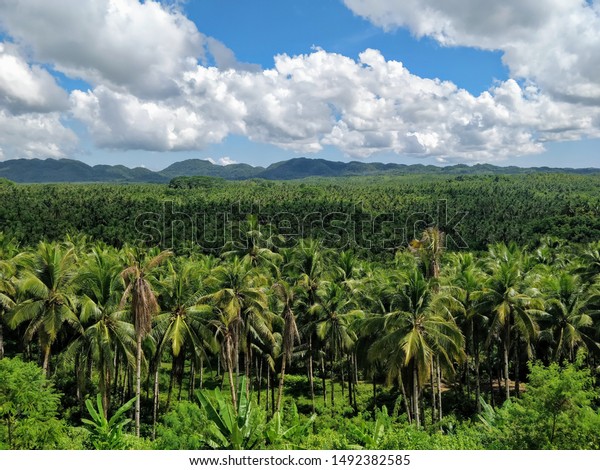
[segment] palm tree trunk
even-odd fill
[[[201,355],[200,357],[199,374],[200,383],[199,384],[200,389],[203,389],[203,371],[204,367],[203,362],[203,356]]]
[[[420,423],[419,400],[418,374],[416,362],[413,358],[413,368],[412,366],[413,372],[413,415],[414,421],[417,427],[420,428]]]
[[[270,368],[268,364],[267,365],[267,379],[266,388],[265,405],[265,409],[268,414],[269,408],[269,399],[270,379],[271,381],[270,372]]]
[[[44,375],[47,379],[49,376],[49,362],[50,358],[51,346],[52,345],[48,344],[44,346],[43,351],[44,352],[43,359],[43,367],[42,365]]]
[[[135,429],[136,437],[140,437],[140,425],[141,403],[141,374],[142,352],[142,336],[138,332],[136,340],[136,391],[135,414]]]
[[[263,362],[264,362],[262,358],[261,357],[260,362],[257,356],[257,367],[258,371],[257,388],[258,394],[257,399],[257,403],[260,407],[261,400],[262,388],[262,382]]]
[[[438,418],[440,422],[443,418],[442,393],[442,373],[440,363],[439,354],[436,358],[436,363],[437,383],[438,405]]]
[[[276,407],[274,411],[279,412],[281,408],[281,405],[283,393],[284,380],[285,376],[286,362],[287,362],[284,355],[282,355],[282,362],[279,381],[278,393]]]
[[[348,391],[349,405],[353,407],[353,386],[352,373],[353,367],[351,361],[351,355],[347,355],[347,364],[348,372],[347,370],[348,376],[347,374],[348,380]]]
[[[108,418],[108,413],[110,406],[109,400],[110,384],[110,372],[109,368],[104,361],[100,361],[99,364],[100,368],[99,373],[99,387],[101,394],[104,413],[104,418]]]
[[[119,368],[120,364],[119,358],[119,354],[118,350],[115,351],[114,360],[114,369],[115,371],[113,385],[113,395],[117,395],[118,386],[120,370]]]
[[[234,382],[233,373],[233,359],[231,356],[232,352],[231,350],[231,346],[228,341],[226,344],[226,359],[228,375],[231,395],[232,399],[232,403],[235,410],[237,410],[237,394]]]
[[[315,412],[315,400],[314,385],[313,362],[312,336],[309,336],[309,340],[308,363],[308,373],[310,388],[311,395],[312,411],[313,415]]]
[[[251,366],[251,344],[249,340],[247,340],[247,345],[246,350],[244,355],[245,369],[245,377],[246,375],[245,388],[246,398],[249,399],[250,391],[250,386],[251,382],[250,378]]]
[[[481,411],[481,394],[480,371],[480,354],[478,345],[475,346],[474,354],[476,383],[476,408],[478,413],[482,412]]]
[[[331,355],[330,358],[330,369],[331,389],[331,403],[332,409],[333,409],[335,405],[334,390],[334,364],[333,355]]]
[[[192,356],[190,363],[190,379],[189,384],[188,399],[191,401],[193,398],[194,393],[195,389],[196,375],[196,369],[194,363],[194,359]]]
[[[277,380],[277,375],[275,369],[273,372],[273,379],[271,382],[271,416],[274,414],[275,410],[275,384]]]
[[[373,368],[372,375],[372,381],[373,399],[373,403],[374,417],[377,407],[377,390],[375,378],[375,371]]]
[[[345,378],[344,369],[343,358],[342,361],[340,369],[341,381],[342,399],[342,401],[345,395]]]
[[[510,399],[509,380],[509,360],[510,338],[510,322],[506,320],[505,331],[505,338],[503,346],[504,352],[503,350],[504,359],[503,357],[504,363],[504,374],[505,392],[506,400]]]
[[[321,355],[321,363],[322,377],[323,397],[323,403],[325,407],[326,405],[326,375],[323,355]]]
[[[173,386],[175,378],[176,370],[176,357],[174,356],[173,355],[172,360],[168,390],[166,409],[168,410],[170,406],[172,395]]]
[[[161,359],[157,358],[157,362],[155,366],[154,378],[153,401],[153,421],[152,440],[155,440],[156,436],[156,430],[157,420],[159,405],[159,380],[160,360]]]
[[[516,336],[514,345],[515,363],[515,395],[518,399],[520,395],[520,342],[518,336]]]
[[[432,410],[431,421],[434,425],[436,421],[436,390],[435,385],[436,371],[434,371],[434,362],[432,357],[430,364],[430,376],[431,398],[431,412]]]
[[[4,358],[4,344],[3,331],[3,327],[1,323],[0,324],[0,360]]]
[[[412,422],[411,412],[409,399],[408,398],[404,384],[404,383],[401,372],[398,378],[404,403],[406,412],[408,419],[410,425]]]
[[[354,405],[355,411],[357,408],[357,399],[358,377],[358,363],[355,351],[353,354],[354,374],[354,379],[353,395]]]

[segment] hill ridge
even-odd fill
[[[200,159],[189,159],[174,163],[160,171],[152,171],[143,167],[130,168],[120,165],[106,165],[102,164],[91,166],[75,159],[13,159],[0,162],[0,177],[19,183],[98,182],[133,183],[168,183],[171,179],[181,176],[202,176],[217,177],[229,180],[263,179],[274,180],[287,180],[317,177],[368,176],[412,174],[468,175],[489,174],[565,173],[581,174],[600,173],[599,168],[584,168],[580,169],[543,167],[525,168],[514,166],[502,167],[489,164],[476,164],[471,166],[463,164],[442,167],[417,163],[409,165],[405,164],[355,161],[343,162],[300,157],[274,163],[265,168],[241,163],[222,166]]]

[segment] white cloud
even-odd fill
[[[0,158],[64,157],[73,149],[76,139],[74,133],[62,125],[59,112],[67,109],[69,105],[67,93],[57,85],[54,79],[46,70],[36,65],[29,65],[13,45],[0,42]]]
[[[32,113],[13,115],[0,108],[0,154],[7,158],[40,158],[53,157],[57,158],[69,156],[69,151],[73,149],[77,140],[73,132],[69,129],[64,127],[60,121],[59,113]]]
[[[0,0],[0,26],[15,42],[0,51],[0,130],[4,155],[62,155],[75,138],[61,123],[59,112],[66,98],[50,74],[39,64],[88,81],[93,89],[72,91],[69,101],[70,115],[85,124],[96,146],[107,148],[157,150],[196,150],[222,141],[231,133],[299,152],[318,152],[325,146],[335,146],[353,157],[365,157],[381,152],[436,158],[440,161],[490,161],[542,151],[544,142],[600,135],[600,28],[597,5],[577,0],[508,0],[494,3],[471,0],[344,0],[356,13],[385,28],[407,26],[417,36],[432,36],[443,44],[502,50],[514,77],[528,78],[521,85],[512,79],[496,84],[477,97],[447,81],[425,79],[411,73],[399,62],[385,59],[379,51],[368,49],[355,59],[317,49],[308,55],[277,55],[274,67],[265,71],[252,64],[239,63],[230,48],[204,35],[175,7],[154,1],[120,0],[58,0]],[[39,149],[21,136],[39,136]],[[224,156],[218,164],[233,163]]]
[[[70,76],[83,78],[94,85],[107,84],[117,87],[123,87],[142,96],[163,96],[178,92],[174,80],[181,72],[195,67],[198,58],[204,54],[203,38],[194,24],[175,8],[169,8],[157,2],[149,1],[141,3],[136,0],[61,0],[57,1],[37,0],[3,0],[0,4],[0,25],[16,40],[27,45],[37,60],[54,64],[56,69]]]
[[[379,51],[367,50],[361,54],[358,60],[318,50],[310,54],[291,57],[285,55],[277,56],[274,69],[254,73],[198,66],[194,72],[187,72],[180,81],[181,96],[158,101],[146,101],[101,87],[87,93],[75,91],[72,95],[74,115],[86,123],[99,146],[161,150],[190,150],[221,141],[229,134],[240,134],[255,140],[302,152],[317,152],[326,145],[336,146],[353,157],[366,157],[379,152],[394,152],[422,157],[433,156],[470,161],[492,161],[511,156],[541,152],[545,141],[571,139],[598,134],[594,122],[598,115],[580,114],[577,105],[552,101],[532,85],[523,89],[513,80],[502,83],[476,97],[450,82],[422,78],[410,73],[400,62],[386,61]]]
[[[229,157],[226,156],[219,159],[219,164],[223,166],[225,166],[238,163],[238,162],[234,160]]]
[[[18,53],[13,45],[0,42],[0,106],[7,108],[13,113],[54,111],[68,109],[68,98],[66,92],[57,85],[53,77],[44,69],[36,65],[29,65]]]
[[[345,4],[357,14],[384,28],[407,27],[418,37],[429,36],[446,46],[460,45],[504,52],[503,59],[510,69],[513,77],[533,80],[547,93],[564,100],[596,104],[600,103],[600,3],[596,0],[589,2],[582,0],[505,0],[498,2],[488,2],[477,0],[344,0]]]

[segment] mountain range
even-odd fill
[[[563,172],[583,174],[600,173],[600,169],[595,168],[577,169],[542,168],[500,167],[488,164],[477,164],[472,166],[461,164],[443,167],[418,164],[410,165],[387,163],[340,162],[302,157],[274,163],[265,168],[246,164],[216,165],[206,160],[190,159],[174,163],[163,170],[155,172],[144,168],[129,168],[122,165],[101,165],[91,166],[73,159],[13,159],[0,162],[0,177],[19,183],[89,182],[142,183],[168,183],[171,179],[181,176],[204,176],[217,177],[229,180],[242,180],[256,178],[274,180],[287,180],[311,177],[369,176],[380,175],[423,174],[440,174],[457,175],[480,174],[516,174],[538,172]]]

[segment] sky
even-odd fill
[[[222,165],[238,162],[262,166],[299,156],[346,161],[352,160],[445,165],[454,163],[568,167],[600,167],[600,0],[293,0],[196,0],[180,1],[96,0],[0,0],[0,161],[12,158],[74,158],[90,164],[119,164],[159,169],[186,158],[203,158]]]

